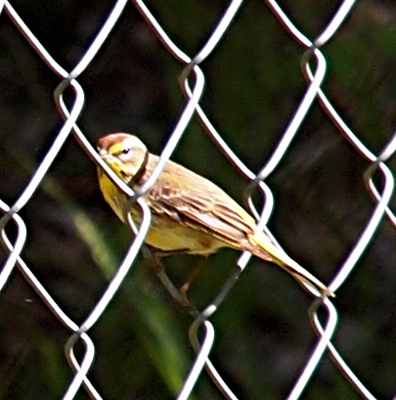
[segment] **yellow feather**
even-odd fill
[[[155,184],[143,197],[152,211],[152,224],[146,238],[148,244],[164,252],[182,251],[192,254],[210,255],[223,247],[249,251],[256,256],[279,265],[301,283],[315,288],[324,295],[333,295],[331,291],[314,276],[283,252],[273,245],[265,233],[259,230],[253,218],[229,196],[215,184],[182,166],[169,160]],[[100,154],[104,160],[123,180],[134,188],[138,187],[140,183],[149,177],[158,160],[157,156],[149,154],[144,144],[135,136],[123,133],[106,135],[98,141],[98,147]],[[106,201],[123,222],[123,208],[127,199],[123,192],[119,190],[100,168],[98,171],[100,187]],[[134,207],[131,211],[134,222],[138,225],[141,220],[138,207]]]

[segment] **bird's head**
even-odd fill
[[[133,135],[125,133],[114,133],[103,136],[97,141],[97,148],[101,157],[119,177],[127,183],[144,169],[147,162],[148,152],[146,147],[139,138]]]

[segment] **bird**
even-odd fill
[[[223,248],[230,248],[241,251],[246,251],[263,260],[278,265],[292,276],[304,287],[314,288],[318,296],[334,296],[331,290],[318,279],[272,243],[268,235],[259,228],[254,218],[222,189],[213,182],[177,163],[169,160],[165,165],[156,182],[142,197],[149,207],[152,215],[152,222],[145,240],[146,244],[159,251],[162,256],[180,253],[208,256]],[[158,162],[159,156],[150,153],[144,143],[137,136],[127,133],[119,132],[105,135],[97,141],[97,147],[100,157],[131,189],[136,190],[147,180]],[[107,175],[98,165],[98,175],[99,185],[104,198],[121,221],[125,223],[124,207],[129,198]],[[131,215],[135,224],[140,225],[142,218],[140,207],[135,204],[131,206]]]

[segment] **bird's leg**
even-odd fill
[[[182,295],[186,302],[190,303],[190,302],[187,295],[189,289],[195,278],[204,265],[206,264],[207,258],[206,256],[201,256],[199,261],[192,267],[192,269],[183,285],[180,287],[179,291],[181,295]]]
[[[189,300],[185,295],[180,292],[170,279],[166,273],[165,269],[157,272],[157,275],[175,302],[184,308],[186,308],[190,314],[196,317],[200,314],[198,310]]]
[[[142,253],[144,258],[147,262],[149,266],[155,269],[158,276],[161,282],[169,293],[174,301],[184,308],[187,308],[190,314],[194,316],[199,315],[199,311],[196,308],[188,299],[185,294],[179,291],[167,274],[165,270],[165,266],[162,262],[162,257],[170,255],[169,252],[161,252],[154,248],[147,246],[142,246]]]
[[[162,262],[161,261],[161,254],[158,253],[155,248],[150,247],[152,246],[143,245],[141,249],[142,255],[144,260],[148,266],[152,268],[158,272],[164,270],[164,266]]]

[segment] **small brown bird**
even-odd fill
[[[146,238],[147,244],[164,252],[182,252],[207,256],[224,247],[247,251],[264,260],[277,264],[289,273],[300,283],[314,288],[323,296],[333,296],[332,292],[321,282],[282,251],[273,245],[268,236],[258,228],[254,219],[226,193],[212,182],[174,162],[168,161],[154,186],[143,197],[152,211],[152,223]],[[98,140],[98,151],[102,158],[126,184],[135,189],[149,177],[158,161],[159,157],[148,152],[146,146],[135,136],[125,133],[112,133]],[[123,208],[128,198],[107,176],[102,169],[98,168],[99,181],[101,190],[105,199],[120,219],[124,222]],[[138,226],[141,220],[140,209],[135,205],[131,210],[132,218]]]

